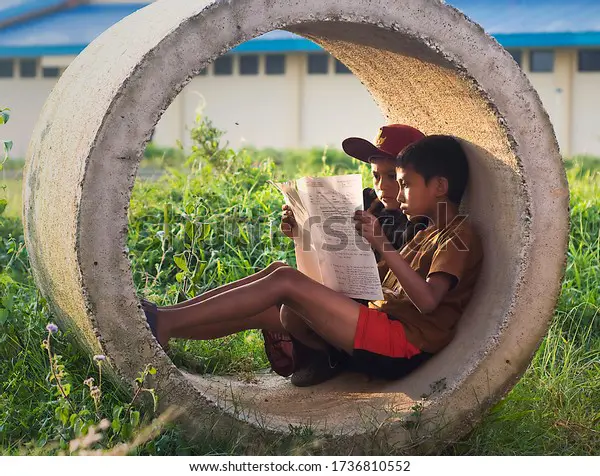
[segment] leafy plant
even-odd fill
[[[2,155],[0,155],[0,172],[3,168],[5,163],[8,159],[11,148],[12,150],[13,142],[8,140],[0,140],[0,142],[2,145]],[[10,110],[7,108],[0,108],[0,125],[3,125],[7,123],[10,117]],[[0,214],[1,216],[7,206],[8,201],[4,198],[0,198]]]
[[[13,146],[13,142],[9,140],[2,140],[3,150],[4,156],[1,165],[8,159],[8,155]],[[0,108],[0,125],[4,125],[9,121],[10,115],[10,109],[6,108]]]

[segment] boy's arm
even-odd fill
[[[292,210],[290,206],[286,204],[282,205],[282,210],[280,228],[283,234],[289,238],[294,239],[297,235],[298,231],[298,227]]]
[[[394,275],[395,275],[407,296],[419,311],[424,314],[429,313],[435,310],[453,283],[453,277],[445,273],[436,273],[430,276],[425,280],[414,270],[410,266],[398,252],[389,244],[383,244],[380,253]]]
[[[406,262],[381,231],[380,223],[373,215],[367,212],[356,212],[357,228],[360,234],[367,239],[378,252],[389,268],[396,277],[408,297],[422,314],[429,313],[435,310],[449,289],[456,284],[456,276],[447,273],[442,269],[437,270],[424,279]]]
[[[389,267],[383,258],[382,257],[378,263],[377,261],[377,266],[378,272],[380,279],[381,282],[383,282],[390,268]]]

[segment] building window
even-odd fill
[[[596,49],[592,49],[588,50],[580,50],[578,54],[578,71],[583,72],[600,72],[600,50]]]
[[[272,54],[270,55],[266,55],[265,59],[266,59],[265,71],[267,75],[280,75],[285,74],[285,55],[279,54]]]
[[[35,78],[37,75],[37,61],[34,59],[22,59],[20,62],[20,76],[23,78]]]
[[[0,78],[12,78],[14,75],[14,61],[11,59],[0,59]]]
[[[316,53],[314,54],[308,54],[308,74],[328,74],[329,58],[329,54]]]
[[[241,55],[239,59],[240,75],[258,75],[259,67],[259,59],[258,55]]]
[[[510,50],[507,50],[511,55],[517,64],[522,67],[522,50],[514,50],[508,49]]]
[[[214,75],[233,75],[233,56],[222,56],[215,60],[214,65]]]
[[[45,78],[58,78],[60,75],[60,69],[57,67],[44,67],[42,70],[42,76]]]
[[[336,74],[352,74],[350,70],[347,66],[337,59],[335,61],[335,70]]]
[[[554,51],[548,50],[534,50],[530,52],[530,72],[553,72],[554,68]]]

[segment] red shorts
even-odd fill
[[[401,322],[390,318],[386,313],[361,305],[359,316],[354,339],[354,348],[351,359],[356,370],[362,371],[375,377],[392,379],[400,378],[409,373],[428,359],[433,355],[422,351],[407,340],[404,327]]]
[[[422,351],[407,340],[403,324],[399,321],[390,319],[386,313],[361,305],[357,326],[354,339],[354,349],[364,350],[384,356],[398,358],[410,358]]]

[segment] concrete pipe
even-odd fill
[[[421,452],[466,433],[489,406],[500,399],[523,374],[546,331],[560,290],[568,235],[568,186],[552,126],[536,92],[509,54],[480,28],[455,9],[437,0],[161,0],[135,13],[105,32],[70,65],[45,104],[30,145],[25,173],[24,214],[27,244],[36,281],[62,325],[70,325],[90,352],[107,354],[115,373],[127,383],[149,362],[159,370],[154,384],[164,406],[185,406],[188,427],[234,428],[255,436],[258,431],[277,433],[308,422],[318,434],[339,436],[326,452],[341,452],[353,448],[409,447]],[[126,249],[128,207],[140,157],[158,119],[186,83],[209,63],[238,44],[274,29],[285,29],[315,41],[347,65],[375,98],[390,122],[410,123],[427,133],[453,134],[466,140],[472,175],[465,205],[484,240],[485,264],[478,287],[452,343],[416,372],[397,382],[368,382],[358,375],[348,375],[316,387],[299,390],[280,377],[268,375],[249,385],[230,378],[191,375],[176,368],[151,335],[137,300]]]

